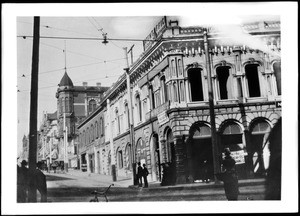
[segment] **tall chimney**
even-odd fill
[[[101,87],[101,83],[99,82],[97,82],[96,85],[97,87]]]

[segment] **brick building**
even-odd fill
[[[140,162],[146,164],[150,173],[149,177],[150,181],[161,181],[161,164],[169,162],[174,167],[175,173],[174,177],[177,183],[184,183],[201,179],[203,175],[202,165],[207,161],[210,180],[214,178],[214,173],[219,172],[223,149],[229,147],[236,160],[239,178],[251,178],[264,175],[268,166],[269,151],[267,138],[270,131],[281,115],[281,69],[280,46],[280,20],[245,23],[240,27],[247,36],[263,44],[262,48],[253,47],[247,43],[237,42],[233,44],[220,30],[213,28],[208,28],[208,50],[209,62],[204,51],[204,29],[200,27],[181,27],[179,22],[163,17],[144,41],[144,52],[129,68],[131,91],[128,92],[125,72],[106,93],[100,102],[98,108],[78,125],[80,165],[89,172],[105,174],[112,174],[112,168],[116,166],[116,176],[132,176],[132,169],[131,162]],[[212,147],[212,137],[209,107],[208,76],[207,66],[211,66],[211,73],[216,134],[216,145]],[[134,137],[130,137],[130,92],[132,100]]]
[[[96,108],[100,102],[103,97],[103,93],[109,88],[101,86],[101,83],[97,83],[97,86],[88,86],[88,82],[83,82],[83,86],[74,86],[72,81],[66,71],[60,82],[56,93],[57,103],[57,122],[58,132],[57,136],[59,140],[59,150],[60,148],[62,153],[64,148],[64,124],[67,129],[67,144],[66,148],[67,154],[68,166],[73,168],[77,168],[78,164],[77,150],[78,142],[78,138],[77,127],[78,123],[88,115],[95,111]],[[59,161],[64,161],[64,154],[59,155]]]

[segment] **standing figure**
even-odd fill
[[[141,188],[142,184],[142,180],[143,172],[143,167],[142,169],[141,164],[142,163],[138,162],[137,175],[138,183]]]
[[[223,178],[225,193],[228,200],[237,200],[238,198],[239,191],[238,184],[238,179],[235,168],[235,161],[230,155],[231,153],[229,148],[225,148],[225,157],[223,161],[222,160],[223,169],[225,170],[224,175],[224,180]]]
[[[143,163],[143,174],[144,184],[144,188],[147,188],[148,186],[148,184],[147,177],[149,173],[147,168],[145,163],[144,165]]]
[[[21,167],[16,167],[18,168],[17,171],[17,202],[23,203],[27,201],[28,183],[28,168],[26,167],[27,163],[24,159],[21,163]]]
[[[47,192],[46,177],[42,171],[41,170],[41,165],[43,164],[39,163],[37,164],[36,175],[36,186],[38,191],[40,192],[41,196],[41,202],[47,202]]]

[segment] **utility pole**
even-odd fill
[[[129,107],[130,129],[130,133],[131,151],[131,156],[132,154],[131,160],[132,166],[133,180],[133,184],[136,185],[137,185],[136,176],[136,170],[135,151],[135,147],[134,142],[135,144],[134,133],[133,114],[132,102],[132,98],[130,80],[129,67],[128,58],[128,54],[126,46],[124,49],[126,65],[126,68],[123,69],[126,71],[127,87],[129,104],[128,107]]]
[[[217,138],[215,122],[214,102],[214,98],[212,86],[211,71],[211,65],[208,46],[207,29],[206,27],[203,34],[204,38],[205,57],[206,59],[206,64],[208,81],[208,85],[209,103],[210,116],[211,126],[211,133],[212,147],[213,159],[214,169],[214,173],[215,183],[219,183],[216,177],[216,174],[220,172],[220,168],[218,158],[218,151]]]
[[[68,129],[66,125],[66,113],[64,113],[64,168],[65,172],[68,172],[68,159],[67,150],[68,134],[68,130],[66,129]]]
[[[30,122],[29,129],[30,127],[29,136],[29,159],[28,157],[29,165],[29,179],[34,178],[35,170],[36,170],[37,156],[37,122],[38,100],[38,80],[39,58],[39,52],[40,30],[40,17],[34,17],[33,39],[32,62],[31,86],[30,111]],[[37,202],[37,193],[35,185],[30,184],[28,195],[28,202]]]

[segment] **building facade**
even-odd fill
[[[51,113],[44,112],[43,114],[43,118],[41,123],[39,131],[38,152],[38,158],[37,156],[38,161],[43,161],[47,162],[48,165],[55,161],[56,161],[63,157],[63,149],[58,145],[59,141],[58,137],[57,116],[57,112]]]
[[[90,114],[95,111],[98,105],[103,97],[103,93],[109,88],[101,86],[101,83],[97,83],[97,86],[88,86],[88,82],[83,82],[83,86],[74,86],[72,81],[66,71],[60,82],[56,93],[57,103],[57,123],[58,131],[59,147],[62,152],[66,151],[66,159],[63,154],[59,155],[59,161],[62,161],[68,163],[68,167],[77,168],[79,163],[78,152],[78,135],[77,126],[81,120]],[[65,142],[65,137],[67,138]],[[67,136],[64,135],[67,133]]]
[[[198,27],[180,27],[178,21],[173,21],[164,16],[144,42],[144,53],[129,68],[129,75],[123,74],[113,86],[107,91],[98,108],[78,125],[80,165],[89,172],[105,174],[112,174],[112,167],[116,166],[116,176],[132,176],[133,164],[138,162],[145,163],[148,168],[150,181],[161,181],[162,175],[162,164],[169,163],[174,169],[174,177],[177,183],[184,183],[202,179],[204,162],[206,161],[209,178],[214,180],[214,175],[220,171],[224,148],[229,146],[236,161],[239,178],[252,178],[258,176],[265,175],[268,165],[269,154],[267,137],[270,131],[281,115],[281,69],[280,46],[280,22],[276,20],[267,22],[245,23],[241,28],[249,38],[264,45],[259,49],[248,43],[233,43],[217,29],[207,28],[208,46],[208,53],[205,54],[204,43],[204,28]],[[213,97],[213,106],[216,132],[212,133],[209,98]],[[130,133],[130,109],[133,109],[133,129],[134,133]],[[212,82],[212,95],[209,89],[209,77]],[[212,137],[215,133],[216,144],[212,145]],[[130,89],[127,85],[128,76],[130,80]]]

